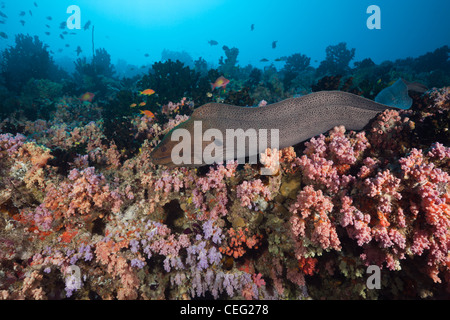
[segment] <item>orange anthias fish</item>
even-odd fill
[[[212,90],[215,90],[213,89],[223,87],[225,89],[227,84],[231,81],[222,76],[221,76],[214,82],[216,83],[211,83]]]
[[[142,102],[138,104],[140,105],[138,106],[142,106],[141,107],[146,105],[146,102]]]
[[[133,103],[129,106],[132,108],[136,107],[138,105],[135,103]]]
[[[143,91],[140,91],[140,95],[145,95],[149,96],[155,93],[155,91],[151,89],[147,89]]]
[[[142,114],[147,117],[150,118],[154,118],[155,116],[151,111],[147,110],[141,110],[141,114]]]
[[[95,94],[90,92],[87,92],[80,97],[80,101],[87,101],[92,102],[92,101],[95,96]]]

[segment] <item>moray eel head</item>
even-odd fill
[[[188,129],[191,133],[191,119],[190,119],[180,124],[167,133],[162,140],[152,151],[150,155],[153,164],[158,165],[165,165],[171,167],[175,166],[172,161],[172,151],[175,146],[180,142],[178,141],[172,141],[172,136],[173,132],[177,129]]]
[[[153,149],[150,155],[151,159],[152,162],[156,165],[163,165],[170,166],[173,164],[171,158],[171,152],[173,148],[178,142],[176,141],[171,141],[171,133],[173,132],[173,128],[169,133],[165,135],[161,142]]]

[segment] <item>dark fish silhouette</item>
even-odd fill
[[[254,31],[254,24],[252,24],[251,27],[251,31]]]
[[[3,39],[8,39],[8,37],[6,33],[2,32],[0,32],[0,37],[5,38]]]
[[[149,57],[149,54],[147,53],[143,56],[148,57]]]
[[[79,45],[76,50],[77,54],[78,57],[82,51],[81,47]]]
[[[278,58],[273,61],[279,62],[282,61],[286,61],[287,59],[288,58],[284,56],[279,58]]]
[[[61,29],[65,29],[67,24],[65,20],[64,22],[61,22],[59,28]]]
[[[25,11],[21,11],[19,14],[19,16],[25,16],[26,12],[25,14]]]
[[[265,58],[264,58],[259,61],[261,62],[268,62],[269,60]]]
[[[58,36],[63,40],[64,40],[64,36],[61,34]]]
[[[38,7],[38,4],[35,2],[34,1],[34,6],[37,7]]]
[[[4,18],[8,18],[8,16],[2,12],[0,10],[0,16]]]
[[[29,10],[30,17],[31,16],[33,15],[31,10]]]
[[[0,19],[0,24],[5,24],[5,21],[1,20]]]
[[[211,40],[207,42],[211,45],[211,46],[218,45],[218,42],[214,40]]]
[[[277,44],[278,41],[273,41],[272,43],[272,47],[273,49],[276,48]]]
[[[66,44],[65,47],[68,47],[66,48],[70,47],[70,44]]]
[[[48,28],[50,28],[50,26],[48,24],[44,25]]]
[[[84,30],[88,30],[91,24],[91,23],[90,19],[84,26]]]
[[[67,35],[68,33],[69,32],[66,31],[62,32],[62,34]]]
[[[50,34],[50,32],[45,32],[45,33],[48,37]]]
[[[25,25],[25,21],[24,20],[20,20],[20,22],[22,25],[23,27]]]
[[[50,21],[53,19],[51,16],[48,16],[46,19]]]
[[[70,35],[76,35],[76,33],[75,32],[71,32]]]

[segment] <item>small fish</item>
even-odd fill
[[[26,12],[25,14],[25,11],[21,11],[19,14],[19,16],[25,16]]]
[[[67,23],[68,22],[64,21],[60,23],[59,28],[61,29],[65,29],[67,25]]]
[[[76,32],[71,32],[68,34],[72,35],[76,35]]]
[[[146,57],[149,57],[149,54],[147,53],[143,55]]]
[[[51,16],[48,16],[46,19],[50,21],[53,19]]]
[[[277,45],[277,42],[279,41],[273,41],[272,44],[272,48],[275,49]]]
[[[5,24],[5,21],[1,20],[0,19],[0,24]]]
[[[138,105],[135,103],[133,103],[129,106],[132,108],[136,107]]]
[[[226,89],[226,85],[231,81],[222,76],[219,77],[219,79],[218,77],[214,83],[211,83],[212,90],[215,90],[213,89],[223,87],[225,89]]]
[[[279,62],[282,61],[286,61],[287,59],[288,58],[284,56],[279,58],[278,58],[273,61]]]
[[[62,34],[67,35],[68,33],[69,32],[66,31],[62,32]]]
[[[48,28],[50,28],[50,25],[46,24],[45,26]]]
[[[64,40],[64,36],[61,34],[58,36],[63,40]]]
[[[154,118],[155,116],[151,111],[147,110],[141,110],[140,113],[149,118]]]
[[[66,44],[65,46],[66,48],[70,47],[70,44]]]
[[[4,32],[0,32],[0,37],[5,38],[3,39],[8,39],[8,37],[6,33]]]
[[[146,102],[143,102],[139,103],[139,106],[141,107],[146,106]]]
[[[8,18],[8,16],[2,12],[0,10],[0,16],[4,18]]]
[[[95,96],[95,94],[90,92],[87,92],[80,97],[80,101],[87,101],[92,102],[92,101]]]
[[[88,30],[91,24],[91,23],[90,19],[84,26],[83,28],[85,31]]]
[[[264,58],[259,61],[261,62],[268,62],[269,60],[265,58]]]
[[[81,47],[79,45],[76,50],[77,54],[78,57],[82,51]]]
[[[254,24],[252,24],[251,27],[251,31],[254,31]]]
[[[50,34],[50,32],[45,32],[45,33],[48,37]]]
[[[31,16],[33,15],[31,10],[29,10],[30,17]]]
[[[381,77],[379,80],[378,78],[377,84],[380,84],[382,81]]]
[[[25,21],[24,20],[20,20],[20,22],[22,25],[23,27],[25,25]]]
[[[58,49],[59,54],[60,53],[64,50],[60,48],[61,49]]]
[[[35,2],[34,1],[34,6],[37,7],[38,7],[38,4]]]
[[[155,91],[151,89],[147,89],[143,91],[140,91],[139,94],[141,95],[145,95],[149,96],[155,93]]]
[[[207,42],[211,45],[211,46],[218,45],[218,42],[214,40],[211,40]]]

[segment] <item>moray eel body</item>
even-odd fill
[[[243,131],[265,129],[269,130],[279,129],[279,149],[295,145],[340,125],[344,125],[347,130],[361,130],[379,113],[389,108],[396,109],[398,108],[375,102],[357,95],[339,91],[322,91],[297,98],[293,98],[262,107],[251,108],[215,103],[208,103],[195,110],[189,120],[182,123],[166,135],[161,142],[151,153],[151,157],[154,164],[173,166],[186,166],[197,167],[205,164],[205,161],[195,163],[194,158],[202,155],[192,147],[192,161],[188,164],[174,164],[171,155],[172,150],[180,141],[172,141],[172,134],[177,129],[186,129],[193,137],[195,127],[199,128],[200,123],[202,133],[211,128],[217,129],[222,133],[224,138],[219,141],[210,140],[203,142],[200,152],[212,143],[223,147],[223,153],[219,157],[224,161],[236,159],[236,149],[228,148],[225,137],[227,129],[243,129]],[[273,146],[269,134],[268,134],[268,147]],[[251,151],[247,150],[245,156],[252,156]],[[245,136],[238,136],[236,140],[245,139]]]

